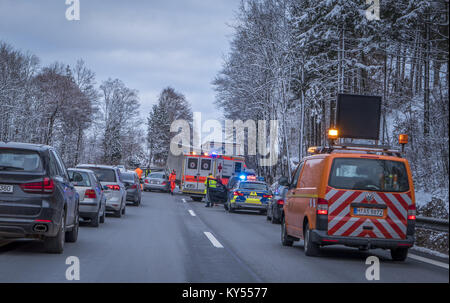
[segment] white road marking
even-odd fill
[[[196,215],[193,210],[188,210],[191,216],[196,216]]]
[[[222,244],[209,232],[204,232],[204,233],[206,236],[210,241],[213,245],[214,247],[219,248],[223,248]]]
[[[408,257],[412,259],[413,259],[427,263],[440,267],[444,268],[448,270],[449,268],[449,264],[437,261],[431,259],[416,255],[412,254],[408,254]]]
[[[182,199],[183,203],[186,203],[186,200],[184,198]]]

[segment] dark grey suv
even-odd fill
[[[64,242],[76,242],[78,237],[79,219],[79,197],[69,178],[65,165],[55,150],[49,146],[18,143],[0,143],[0,239],[6,239],[29,238],[43,240],[48,253],[62,253],[64,248]]]

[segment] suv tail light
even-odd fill
[[[23,191],[28,193],[45,194],[49,194],[53,193],[54,189],[54,183],[52,179],[48,178],[44,178],[44,180],[40,182],[34,182],[21,184],[20,186]]]
[[[317,205],[317,214],[320,215],[328,215],[328,201],[324,199],[320,198],[318,198]]]
[[[96,194],[94,190],[93,189],[89,189],[85,191],[85,198],[92,199],[96,199]]]
[[[408,220],[416,220],[416,208],[415,204],[413,204],[408,207]]]
[[[277,204],[280,205],[284,205],[284,200],[283,199],[279,199],[278,201],[277,199]]]
[[[235,196],[244,196],[244,194],[238,191],[234,191],[233,194]]]
[[[120,186],[118,185],[107,185],[107,186],[110,190],[119,191],[120,191]]]

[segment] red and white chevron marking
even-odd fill
[[[329,201],[328,220],[328,234],[336,236],[361,237],[396,239],[406,239],[407,217],[408,206],[412,204],[411,196],[410,192],[406,193],[391,193],[369,192],[375,197],[371,203],[366,200],[366,195],[369,193],[364,191],[339,190],[328,187],[325,199]],[[387,206],[387,215],[385,219],[373,217],[374,218],[364,218],[352,216],[350,205],[352,203],[362,203],[383,204]],[[364,227],[371,227],[371,229],[364,229]]]

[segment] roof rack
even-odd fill
[[[314,154],[318,154],[331,153],[335,151],[357,151],[371,153],[379,153],[384,154],[390,156],[402,157],[402,153],[400,150],[392,149],[390,146],[378,145],[358,144],[350,143],[341,143],[337,145],[326,146],[314,147],[310,147],[307,152]]]

